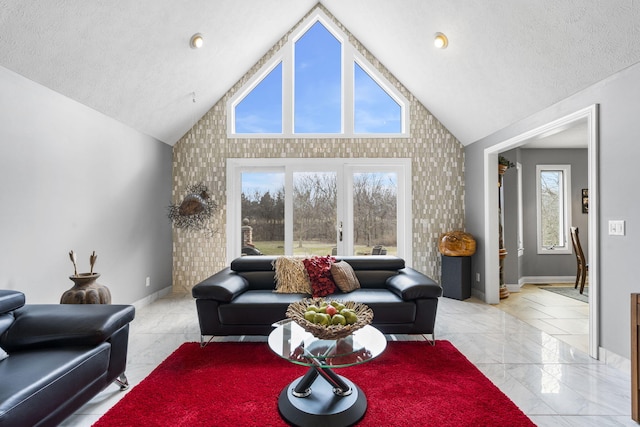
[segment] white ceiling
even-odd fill
[[[172,146],[204,114],[298,21],[316,4],[315,0],[142,0],[131,1],[39,0],[0,0],[0,65]],[[640,2],[631,0],[394,0],[321,0],[322,4],[341,22],[465,145],[473,142],[553,104],[613,74],[640,61]],[[439,31],[449,36],[449,46],[445,51],[433,48],[433,34]],[[198,31],[204,35],[205,44],[199,51],[189,48],[189,38]],[[198,102],[191,102],[194,91]]]

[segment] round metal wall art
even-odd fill
[[[217,208],[217,205],[209,196],[208,188],[202,183],[191,185],[187,190],[188,194],[185,196],[180,204],[173,204],[169,206],[168,218],[173,222],[175,227],[190,230],[201,230],[213,234],[214,231],[208,227],[208,222]]]

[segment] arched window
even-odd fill
[[[230,100],[228,105],[229,137],[308,137],[329,136],[360,137],[365,136],[408,137],[408,101],[347,41],[347,37],[321,10],[317,10],[298,29],[276,55]]]

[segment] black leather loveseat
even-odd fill
[[[227,335],[267,335],[271,332],[273,323],[283,319],[289,304],[309,296],[304,294],[286,294],[273,292],[275,274],[272,263],[277,257],[269,256],[247,256],[233,260],[231,265],[196,285],[191,291],[196,303],[203,344],[204,336]],[[441,286],[425,275],[406,266],[403,259],[391,256],[353,256],[349,257],[336,257],[338,261],[343,260],[351,265],[360,283],[361,288],[348,293],[336,293],[325,298],[359,302],[368,305],[374,312],[373,325],[384,333],[393,334],[422,334],[433,335],[438,299],[442,294]]]
[[[129,385],[124,374],[127,355],[129,322],[134,318],[134,307],[126,305],[70,305],[66,304],[44,305],[25,305],[24,293],[0,289],[0,348],[9,356],[0,361],[0,426],[56,426],[114,381],[123,389]]]

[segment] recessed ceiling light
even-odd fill
[[[434,43],[435,47],[439,49],[445,49],[448,45],[448,38],[442,33],[439,32],[435,34]]]
[[[196,49],[202,47],[203,43],[204,42],[203,37],[200,33],[197,33],[192,36],[190,40],[190,44],[191,48]]]

